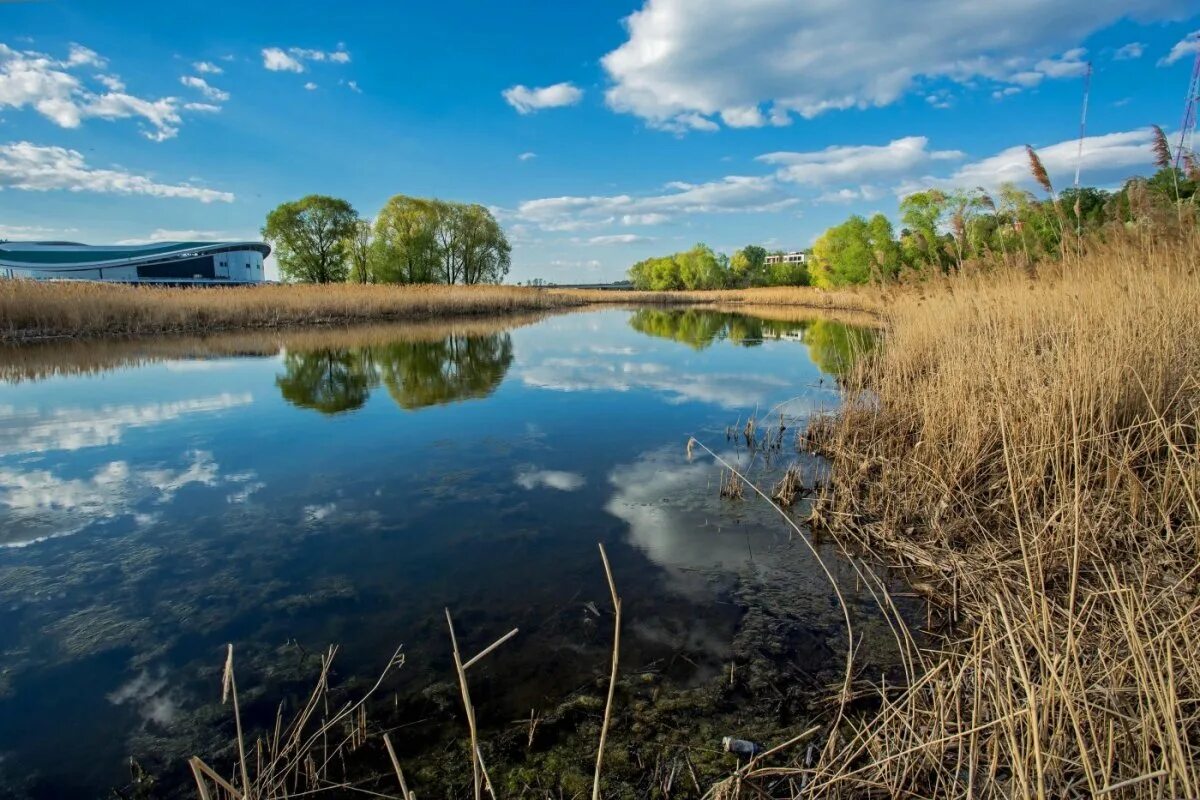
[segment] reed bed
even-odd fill
[[[133,336],[183,332],[206,332],[246,328],[275,328],[284,326],[342,324],[386,320],[416,320],[455,316],[487,315],[548,310],[578,306],[582,301],[533,289],[498,286],[472,286],[294,285],[227,287],[212,289],[118,285],[83,282],[38,282],[17,280],[0,282],[0,339],[19,340],[59,337]]]
[[[850,379],[846,406],[837,416],[814,421],[805,439],[832,459],[832,489],[817,500],[812,520],[859,554],[905,568],[914,587],[931,601],[933,644],[910,650],[907,684],[871,688],[878,710],[835,726],[817,763],[798,763],[763,774],[755,789],[777,797],[1200,797],[1200,379],[1200,235],[1189,231],[1110,232],[1105,243],[1088,243],[1031,279],[1026,269],[992,265],[892,302],[886,342]]]
[[[84,282],[43,282],[12,280],[0,282],[0,341],[24,341],[66,337],[85,338],[138,336],[308,325],[342,325],[374,321],[415,320],[558,310],[600,304],[636,305],[641,304],[743,303],[761,306],[799,306],[808,308],[877,311],[884,305],[877,291],[824,291],[807,287],[788,287],[705,292],[643,292],[542,289],[510,286],[274,285],[201,289],[180,287],[130,286]]]

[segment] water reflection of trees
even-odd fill
[[[438,341],[402,341],[358,347],[311,349],[287,352],[283,360],[284,372],[276,377],[276,384],[285,400],[294,405],[332,414],[355,410],[363,406],[372,391],[382,385],[398,405],[409,410],[489,396],[504,379],[513,357],[511,336],[506,332],[474,336],[452,334]]]
[[[708,348],[715,342],[724,340],[746,347],[759,346],[766,339],[795,339],[806,344],[813,362],[825,372],[839,376],[849,370],[857,358],[874,347],[876,333],[865,328],[822,318],[791,320],[768,319],[732,312],[694,309],[643,309],[631,314],[630,326],[642,333],[683,343],[697,350]]]

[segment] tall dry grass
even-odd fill
[[[203,332],[248,328],[269,328],[299,325],[338,324],[385,320],[409,320],[557,309],[580,305],[582,301],[533,289],[498,286],[475,286],[293,285],[203,288],[131,286],[85,282],[41,282],[16,280],[0,282],[0,339],[19,340],[58,337],[130,336],[182,332]]]
[[[817,505],[813,519],[851,548],[908,569],[912,582],[937,608],[933,644],[911,650],[908,685],[874,687],[879,711],[840,726],[819,762],[762,778],[775,796],[1004,797],[1200,797],[1200,340],[1200,235],[1190,232],[1115,233],[1030,279],[1023,270],[1000,267],[927,288],[926,297],[899,295],[886,313],[890,331],[885,345],[862,365],[841,415],[816,423],[809,435],[833,461],[833,489]]]
[[[554,310],[597,304],[740,303],[781,306],[876,311],[884,304],[878,291],[823,291],[805,286],[708,292],[641,292],[538,289],[512,286],[279,285],[209,288],[131,286],[84,282],[44,282],[9,280],[0,282],[0,341],[21,341],[68,337],[87,338],[205,332],[304,325],[346,324],[388,320],[410,320]]]

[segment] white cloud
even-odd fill
[[[1117,49],[1114,55],[1114,60],[1132,60],[1141,58],[1145,50],[1145,45],[1140,42],[1131,42]]]
[[[0,224],[0,239],[14,240],[29,239],[43,239],[53,237],[60,237],[65,234],[77,233],[79,231],[73,228],[67,229],[54,228],[45,226],[7,225]]]
[[[326,51],[295,47],[285,49],[277,47],[262,48],[263,65],[268,71],[288,71],[298,73],[306,71],[305,61],[314,62],[330,62],[338,64],[345,64],[351,61],[350,54],[340,47],[334,51]]]
[[[1153,158],[1151,148],[1153,134],[1149,128],[1087,137],[1083,141],[1081,169],[1091,184],[1120,180],[1149,167]],[[1033,188],[1028,156],[1023,146],[1013,146],[987,158],[964,165],[948,178],[928,178],[903,185],[897,193],[906,194],[917,189],[935,185],[969,188],[979,186],[992,191],[1006,181]],[[1073,177],[1079,153],[1079,139],[1071,139],[1035,149],[1056,186],[1065,187]]]
[[[358,84],[356,80],[350,80],[346,81],[346,85],[351,91],[355,93],[362,94],[362,90]]]
[[[198,72],[202,74],[211,74],[218,75],[223,74],[224,70],[217,65],[207,61],[201,61],[193,63],[193,68]]]
[[[96,80],[105,87],[103,92],[90,90],[71,70],[86,66],[103,68],[107,63],[92,50],[73,44],[66,60],[56,60],[44,54],[31,51],[16,51],[0,43],[0,108],[9,107],[20,109],[29,106],[62,128],[77,128],[85,119],[96,118],[111,120],[129,118],[140,119],[151,126],[142,133],[154,141],[162,141],[176,136],[181,122],[177,99],[172,96],[151,100],[125,93],[125,85],[117,75],[96,75]]]
[[[120,240],[115,243],[122,245],[131,245],[161,242],[197,241],[220,241],[237,239],[238,237],[219,231],[188,229],[183,230],[175,229],[160,229],[153,231],[145,237]]]
[[[822,185],[870,180],[889,177],[917,174],[933,162],[963,158],[963,152],[951,150],[930,150],[927,136],[910,136],[894,140],[883,146],[831,146],[819,151],[799,152],[775,152],[758,156],[758,161],[779,166],[777,175],[780,180],[807,185]]]
[[[215,105],[210,103],[196,102],[189,102],[183,106],[185,110],[202,113],[216,113],[222,110],[221,106]]]
[[[523,161],[529,161],[535,159],[537,156],[537,154],[533,152],[523,152],[517,156],[518,160]]]
[[[99,169],[88,166],[81,152],[61,147],[36,145],[29,142],[17,142],[8,144],[0,144],[0,190],[15,189],[30,191],[65,190],[75,192],[91,192],[108,194],[143,195],[165,198],[186,198],[208,203],[216,201],[233,202],[235,196],[231,193],[185,184],[163,184],[144,176],[117,169]]]
[[[303,64],[280,48],[272,47],[262,49],[263,65],[268,71],[289,71],[299,73],[305,70]]]
[[[544,87],[532,88],[522,85],[516,85],[504,90],[502,95],[506,102],[522,114],[529,114],[543,109],[570,106],[579,102],[583,95],[583,91],[569,82],[563,82]]]
[[[113,92],[124,92],[127,87],[123,81],[118,77],[113,75],[97,74],[95,77],[97,81]]]
[[[524,201],[519,205],[515,215],[523,221],[536,224],[546,230],[568,230],[570,225],[608,224],[617,217],[632,221],[649,218],[657,223],[682,214],[778,211],[793,204],[797,201],[785,195],[772,177],[729,176],[721,180],[699,184],[674,182],[665,187],[670,191],[648,196],[617,195],[609,196],[561,196]]]
[[[229,93],[212,86],[205,80],[197,76],[182,76],[180,79],[181,84],[187,87],[195,89],[202,93],[207,99],[217,102],[226,102],[230,97]]]
[[[643,7],[625,20],[628,40],[601,60],[613,84],[606,94],[607,104],[616,111],[635,114],[653,126],[679,130],[711,128],[719,120],[730,126],[785,124],[791,114],[813,117],[830,110],[887,105],[923,85],[940,80],[966,85],[980,79],[1002,82],[1026,70],[1046,76],[1079,74],[1080,58],[1049,58],[1055,53],[1075,46],[1092,33],[1130,16],[1143,21],[1184,18],[1193,12],[1191,0],[1143,0],[1135,5],[1125,0],[1019,0],[965,3],[960,0],[861,0],[857,2],[774,0],[645,0]]]
[[[594,236],[587,239],[586,243],[590,245],[600,245],[598,246],[611,245],[628,244],[641,242],[654,241],[651,237],[634,234],[614,234],[610,235],[604,235]]]
[[[319,87],[315,82],[309,81],[304,84],[304,89],[311,91],[315,90]]]
[[[1173,64],[1200,51],[1200,30],[1191,33],[1175,44],[1167,55],[1158,61],[1158,66],[1164,66]]]
[[[666,214],[658,213],[646,213],[644,214],[628,214],[622,215],[620,220],[622,225],[627,226],[632,226],[643,225],[647,226],[660,224],[670,220]]]
[[[528,490],[533,490],[537,488],[549,488],[566,492],[574,491],[583,487],[586,481],[582,475],[570,472],[539,469],[531,466],[519,469],[514,481],[522,488]]]

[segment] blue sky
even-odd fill
[[[1021,144],[1038,146],[1057,184],[1068,186],[1074,174],[1084,65],[1094,68],[1082,181],[1103,187],[1151,169],[1147,125],[1177,132],[1200,27],[1200,11],[1187,0],[855,0],[637,0],[623,3],[363,2],[305,8],[283,3],[75,2],[0,2],[0,238],[92,241],[254,237],[270,207],[315,191],[345,197],[368,218],[395,192],[482,203],[494,209],[514,242],[512,281],[540,277],[561,282],[617,279],[634,260],[704,242],[726,251],[748,243],[800,248],[850,213],[895,212],[899,195],[924,186],[994,187],[1005,179],[1026,180]]]

